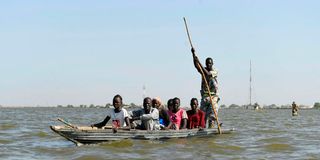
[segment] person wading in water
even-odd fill
[[[292,116],[294,116],[298,115],[298,104],[297,106],[295,102],[293,102],[292,105]]]

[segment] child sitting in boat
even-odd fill
[[[180,99],[176,97],[173,100],[173,107],[171,112],[169,109],[168,113],[170,117],[170,119],[173,124],[172,130],[173,129],[177,130],[182,129],[186,129],[188,116],[187,115],[185,110],[180,108]]]
[[[172,113],[173,105],[173,99],[169,99],[167,102],[167,106],[169,112],[170,110]]]
[[[152,100],[152,106],[153,108],[157,108],[159,112],[159,124],[161,129],[165,129],[165,130],[169,129],[172,124],[170,120],[169,116],[167,112],[167,110],[162,104],[160,98],[157,97]]]
[[[114,109],[110,109],[107,113],[107,115],[105,119],[101,122],[96,124],[90,125],[93,127],[101,128],[105,126],[111,118],[112,122],[112,127],[116,132],[117,128],[121,127],[125,129],[130,129],[129,115],[126,109],[122,108],[123,103],[122,101],[122,97],[119,95],[115,95],[113,99],[113,103]]]
[[[146,97],[143,101],[143,106],[144,108],[142,109],[130,112],[131,116],[131,121],[140,120],[141,120],[141,125],[137,125],[137,127],[135,128],[146,130],[158,130],[160,129],[159,120],[159,110],[158,112],[157,108],[152,108],[152,100],[150,97]]]
[[[190,102],[191,110],[189,110],[187,111],[188,121],[187,125],[188,129],[199,128],[205,128],[205,113],[201,110],[198,109],[198,100],[196,98],[192,98]]]

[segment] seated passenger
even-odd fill
[[[170,128],[173,129],[177,130],[182,129],[186,129],[188,116],[187,115],[185,110],[180,108],[180,99],[176,97],[173,100],[173,107],[171,112],[169,109],[168,113],[170,117],[170,119],[173,124],[174,125]]]
[[[191,110],[188,110],[187,113],[188,117],[188,121],[187,125],[188,129],[199,128],[205,128],[205,113],[201,110],[198,109],[198,100],[196,98],[192,98],[190,102]]]
[[[169,129],[170,126],[172,126],[172,124],[170,120],[169,116],[167,112],[167,110],[161,103],[161,102],[160,98],[157,97],[152,100],[152,106],[153,108],[157,108],[159,112],[159,120],[160,128],[163,129],[167,129],[165,130]]]
[[[138,125],[137,127],[138,129],[149,130],[158,130],[160,129],[159,122],[159,113],[157,109],[151,107],[152,103],[152,102],[151,98],[147,97],[146,97],[143,102],[143,107],[145,108],[138,110],[134,111],[133,110],[131,114],[132,118],[131,120],[133,121],[137,120],[141,120],[141,125]]]
[[[167,106],[169,112],[170,110],[172,113],[173,105],[173,99],[169,99],[167,102]]]
[[[95,127],[101,128],[105,126],[110,119],[112,120],[112,125],[115,132],[117,128],[121,127],[126,129],[130,129],[129,115],[126,109],[122,108],[123,103],[122,102],[122,97],[119,95],[115,95],[113,99],[113,103],[114,109],[110,109],[107,113],[107,115],[105,119],[101,122],[90,126]]]

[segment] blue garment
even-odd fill
[[[166,126],[165,122],[163,118],[159,118],[159,123],[162,125]]]

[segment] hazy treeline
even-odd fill
[[[264,109],[284,109],[293,107],[290,105],[292,104],[280,105],[273,104],[269,105],[260,105],[258,106]],[[245,105],[232,104],[228,106],[226,105],[221,105],[220,108],[242,108],[246,109],[249,108],[249,109],[254,107],[255,104],[252,104],[251,106],[247,104]],[[300,104],[298,104],[298,107],[301,108],[311,108],[320,109],[320,103],[318,102],[317,102],[312,106]]]
[[[92,104],[88,105],[77,105],[79,106],[72,105],[68,105],[62,106],[64,105],[59,105],[56,107],[66,107],[71,108],[75,107],[86,108],[111,108],[113,107],[111,103],[107,103],[107,104],[103,106],[104,105],[96,105]],[[280,106],[275,104],[270,104],[272,105],[262,105],[264,106],[259,105],[259,107],[266,109],[280,109],[291,108],[291,104],[281,105]],[[248,105],[244,105],[232,104],[228,106],[223,104],[219,106],[221,109],[226,108],[231,108],[229,109],[236,108],[242,108],[246,109],[249,108],[249,109],[253,107],[254,105],[254,104],[250,106]],[[320,103],[318,102],[316,102],[313,106],[309,106],[301,104],[300,106],[299,104],[299,108],[315,108],[320,109]],[[131,104],[124,104],[124,108],[131,108],[142,107],[141,105],[137,105],[133,103],[129,103]]]
[[[61,107],[68,108],[77,108],[75,107],[82,108],[111,108],[114,106],[110,103],[105,104],[107,105],[98,105],[92,104],[88,105],[84,104],[78,105],[74,105],[70,104],[66,105],[57,105],[56,107],[63,108]],[[291,108],[291,104],[281,105],[272,104],[270,105],[259,105],[259,107],[266,109],[280,109]],[[231,108],[239,108],[248,109],[253,108],[255,104],[252,104],[250,107],[248,104],[244,105],[232,104],[228,106],[224,104],[220,105],[221,110],[222,109],[227,108],[233,109]],[[320,102],[315,102],[313,106],[310,106],[301,104],[299,105],[298,103],[299,108],[311,108],[320,109]],[[142,107],[142,105],[139,105],[132,103],[128,104],[124,104],[123,107],[126,108],[133,108]],[[54,107],[54,106],[32,106],[34,107]],[[0,105],[0,107],[9,107],[7,106],[6,106]],[[190,106],[189,106],[184,106],[188,108],[190,108]],[[16,107],[14,106],[8,106],[11,107]],[[31,106],[27,106],[28,107],[33,107]],[[23,106],[23,107],[27,107],[25,106]],[[19,107],[18,105],[17,107]]]
[[[64,105],[57,105],[57,107],[61,107],[72,108],[76,107],[83,108],[111,108],[114,106],[110,103],[105,104],[107,105],[96,105],[92,104],[88,105],[83,104],[79,105],[70,105],[72,104]],[[129,103],[131,104],[123,104],[123,107],[125,108],[129,108],[142,107],[133,103]]]

